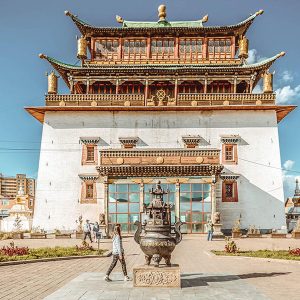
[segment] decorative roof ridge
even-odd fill
[[[245,25],[249,25],[245,29],[243,33],[244,34],[252,23],[255,18],[259,15],[261,15],[265,12],[262,10],[260,10],[253,14],[252,14],[246,19],[236,24],[230,25],[225,25],[211,26],[203,27],[203,23],[208,22],[208,15],[205,15],[201,20],[191,21],[172,21],[170,22],[166,20],[152,21],[147,22],[143,21],[139,22],[140,21],[126,21],[121,17],[117,15],[116,18],[119,23],[122,23],[122,27],[102,27],[94,26],[82,20],[76,15],[73,14],[69,11],[65,11],[65,15],[70,17],[75,24],[83,35],[87,35],[87,29],[92,29],[96,30],[100,29],[117,30],[127,29],[148,28],[172,28],[172,24],[174,24],[173,28],[179,27],[196,28],[200,28],[216,30],[221,29],[233,29],[238,28]],[[138,26],[139,25],[156,25],[158,26]],[[185,26],[175,26],[179,24],[186,25]],[[188,25],[193,25],[191,26],[186,26]]]
[[[128,64],[110,65],[100,65],[96,64],[94,65],[88,64],[84,64],[83,66],[68,64],[60,61],[54,58],[48,56],[44,54],[39,54],[40,59],[46,59],[56,70],[58,66],[59,67],[70,69],[78,70],[91,69],[89,70],[96,69],[109,69],[124,68],[124,67],[133,69],[136,68],[146,68],[144,67],[153,68],[162,68],[160,69],[174,68],[175,67],[181,69],[188,68],[192,69],[194,68],[209,67],[214,69],[239,68],[244,68],[242,69],[261,67],[268,64],[272,63],[280,57],[285,55],[285,52],[281,52],[274,56],[257,63],[251,64],[239,64],[241,65],[233,64],[218,64],[220,65],[214,64],[137,64],[139,65],[132,64],[126,65]]]

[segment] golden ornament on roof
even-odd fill
[[[116,19],[118,23],[123,23],[124,21],[124,20],[121,16],[117,15],[116,14]]]
[[[248,53],[249,43],[248,39],[244,36],[239,40],[239,57],[242,58],[247,59],[248,57]]]
[[[48,75],[48,94],[57,94],[58,82],[58,76],[56,76],[53,70],[50,74],[46,74]]]
[[[263,92],[266,93],[273,93],[273,73],[270,73],[268,70],[263,76]]]
[[[202,23],[204,23],[208,21],[208,17],[210,16],[206,15],[201,19]]]
[[[82,59],[82,60],[87,58],[87,42],[86,40],[82,35],[81,38],[78,39],[78,43],[77,58]]]
[[[163,4],[159,6],[158,9],[158,13],[159,21],[165,21],[166,17],[166,5]]]

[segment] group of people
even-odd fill
[[[100,227],[98,222],[92,223],[88,222],[90,221],[88,220],[87,219],[83,227],[84,237],[84,241],[86,241],[86,238],[90,238],[89,239],[92,244],[94,238],[95,243],[96,242],[101,238],[102,238],[102,232],[100,231]],[[93,235],[93,240],[92,237],[92,233]]]

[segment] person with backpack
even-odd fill
[[[116,265],[118,261],[119,260],[122,266],[122,270],[124,275],[124,281],[128,281],[130,280],[127,274],[126,264],[125,262],[123,244],[122,246],[121,228],[120,224],[116,224],[118,225],[115,225],[114,230],[112,241],[113,247],[112,252],[113,256],[113,260],[104,278],[104,280],[108,282],[112,281],[109,277],[110,274]]]
[[[97,242],[98,239],[100,239],[100,227],[98,223],[99,222],[95,222],[93,226],[93,237],[95,242]]]
[[[91,223],[90,225],[89,220],[86,220],[86,221],[83,227],[84,235],[84,239],[82,240],[86,241],[87,236],[89,238],[91,243],[94,241],[92,241],[91,232]]]

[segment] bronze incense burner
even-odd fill
[[[154,266],[158,266],[163,257],[167,266],[171,266],[171,254],[177,244],[183,239],[180,230],[181,222],[179,221],[172,225],[171,224],[171,210],[172,204],[168,204],[163,201],[163,196],[169,192],[161,188],[160,182],[158,182],[155,189],[150,190],[152,197],[151,203],[145,208],[145,212],[147,219],[142,223],[138,221],[134,222],[138,227],[135,233],[134,239],[140,246],[145,255],[146,264],[150,266],[151,260],[154,262]]]

